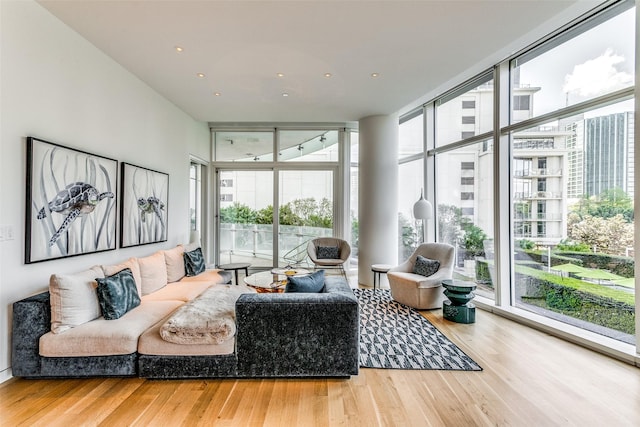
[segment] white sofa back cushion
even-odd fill
[[[141,290],[142,281],[140,269],[137,258],[129,258],[128,260],[122,263],[113,265],[101,265],[105,276],[111,276],[121,271],[126,268],[130,268],[136,284],[138,295],[142,295],[142,288]]]
[[[104,277],[103,271],[100,267],[96,266],[88,270],[74,274],[53,274],[50,278],[49,288],[50,292],[51,314],[51,332],[60,333],[93,320],[101,316],[101,311],[96,291],[97,283],[95,279]]]
[[[163,251],[165,259],[166,268],[167,274],[167,282],[172,283],[177,282],[185,276],[184,252],[184,248],[182,245],[178,245],[178,246],[172,249],[167,250]]]
[[[142,281],[141,286],[141,295],[147,295],[156,291],[167,285],[167,271],[165,261],[165,256],[162,251],[159,251],[147,257],[138,258],[138,262],[140,269],[140,273]]]

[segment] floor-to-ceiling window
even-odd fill
[[[456,245],[457,260],[453,279],[477,284],[480,304],[494,305],[497,311],[537,320],[566,334],[580,328],[576,339],[588,345],[622,348],[608,338],[636,345],[634,206],[635,194],[635,114],[634,97],[637,29],[635,3],[629,0],[603,3],[593,11],[488,70],[423,105],[426,146],[426,158],[425,182],[435,209],[436,240]],[[401,178],[404,162],[400,161]]]
[[[421,109],[401,118],[399,129],[399,162],[398,197],[398,260],[406,260],[419,244],[424,241],[424,227],[423,220],[416,220],[413,215],[413,206],[424,192],[424,126],[423,122],[424,116]]]
[[[255,268],[291,265],[309,265],[306,248],[308,241],[318,236],[332,236],[345,228],[336,226],[344,218],[334,206],[336,192],[342,197],[336,178],[339,168],[341,138],[344,133],[337,129],[274,129],[218,130],[213,132],[213,155],[217,181],[217,259],[218,263],[239,262],[248,262]]]
[[[512,165],[514,265],[513,291],[517,307],[631,344],[635,343],[634,216],[634,103],[629,89],[634,86],[635,10],[626,7],[632,3],[627,2],[572,28],[555,38],[511,60],[511,111],[510,148]]]
[[[489,72],[435,101],[435,124],[434,129],[435,149],[430,152],[435,159],[435,210],[437,241],[452,244],[456,249],[456,261],[454,267],[454,278],[459,281],[477,284],[477,293],[489,298],[494,298],[494,239],[493,178],[494,174],[492,141],[494,88],[492,74]]]

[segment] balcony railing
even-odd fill
[[[539,191],[539,192],[526,193],[524,192],[518,192],[514,193],[514,200],[522,200],[545,199],[562,199],[562,192]]]
[[[544,221],[561,221],[563,217],[561,213],[555,212],[550,213],[546,213],[524,214],[525,213],[520,214],[516,214],[514,218],[517,221],[535,221],[539,220]]]
[[[517,170],[513,173],[515,177],[526,177],[549,176],[562,176],[562,169],[528,169],[524,170]]]

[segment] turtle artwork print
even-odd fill
[[[25,262],[30,263],[108,250],[116,249],[116,217],[117,161],[104,157],[77,150],[32,137],[27,137],[27,177]]]
[[[167,226],[169,175],[164,173],[122,162],[122,192],[120,247],[126,247],[166,241],[167,237]]]

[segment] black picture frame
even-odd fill
[[[169,175],[165,173],[123,162],[121,166],[121,189],[120,244],[121,248],[155,243],[167,241],[168,227],[168,205]]]
[[[27,264],[116,249],[117,188],[118,162],[112,159],[47,141],[34,137],[27,137],[26,215],[25,238],[25,263]]]

